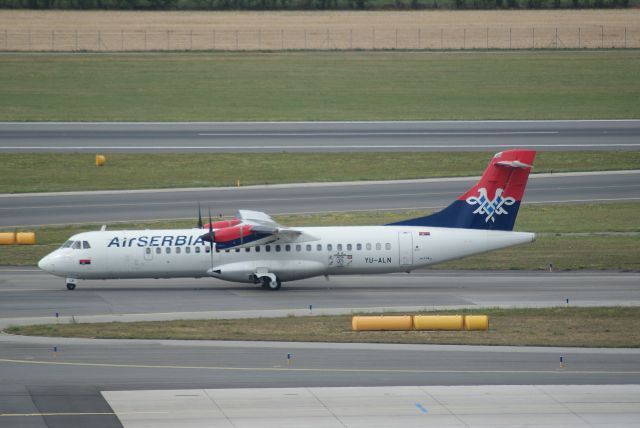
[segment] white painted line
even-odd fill
[[[322,136],[336,137],[343,136],[374,136],[381,135],[385,136],[418,135],[462,135],[466,136],[481,135],[487,135],[491,136],[502,135],[525,135],[548,134],[559,134],[559,131],[515,131],[493,132],[457,132],[453,131],[449,132],[403,131],[357,132],[359,131],[347,132],[342,131],[330,132],[270,132],[266,131],[259,133],[226,133],[222,132],[218,133],[199,133],[198,136],[216,136],[225,137],[248,136],[280,136],[284,137],[291,136],[307,136],[311,137]]]

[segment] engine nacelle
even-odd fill
[[[229,220],[219,221],[214,222],[205,224],[202,228],[209,229],[210,225],[212,229],[221,229],[235,226],[241,223],[241,220],[237,218],[234,218]]]

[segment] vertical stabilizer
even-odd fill
[[[524,150],[511,150],[498,153],[493,157],[479,182],[461,196],[445,209],[429,216],[406,220],[390,224],[391,225],[423,226],[496,230],[512,230],[525,189],[535,156],[536,151]]]

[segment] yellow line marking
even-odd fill
[[[416,374],[433,373],[477,373],[512,374],[525,373],[538,374],[561,373],[586,374],[640,374],[640,371],[575,371],[555,369],[547,370],[439,370],[417,369],[392,369],[324,368],[266,367],[233,367],[211,366],[193,366],[126,364],[77,362],[45,361],[6,359],[0,359],[0,363],[8,363],[42,365],[74,366],[93,367],[122,368],[128,368],[198,370],[231,371],[251,371],[274,372],[327,372],[350,373],[412,373]]]

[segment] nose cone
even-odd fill
[[[53,269],[53,265],[52,258],[50,255],[48,255],[44,257],[38,262],[38,267],[43,270],[49,272]]]

